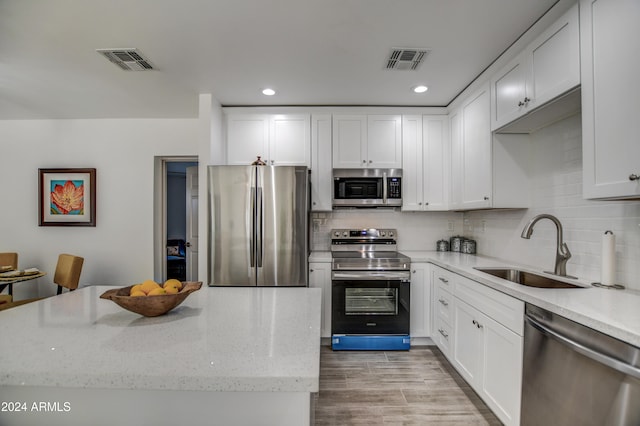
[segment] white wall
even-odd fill
[[[21,268],[36,267],[48,272],[47,276],[38,280],[13,286],[16,299],[53,294],[54,289],[52,281],[58,254],[66,252],[83,256],[85,261],[81,278],[81,286],[102,284],[115,285],[127,285],[153,277],[153,212],[154,156],[198,155],[198,119],[102,119],[98,120],[38,120],[0,121],[0,179],[2,186],[0,200],[0,251],[17,251]],[[97,171],[97,206],[96,227],[38,227],[38,168],[64,168],[68,167],[95,167]]]
[[[478,253],[527,264],[538,269],[553,271],[555,259],[556,233],[554,224],[547,220],[538,221],[530,240],[520,238],[522,230],[531,218],[540,213],[549,213],[559,218],[563,225],[565,240],[573,256],[567,263],[567,273],[596,282],[600,280],[601,262],[601,240],[605,230],[612,230],[616,237],[617,271],[618,281],[629,288],[640,291],[640,201],[591,201],[582,199],[582,172],[581,119],[579,114],[532,134],[533,170],[531,185],[533,207],[527,210],[507,211],[482,211],[465,213],[465,234],[473,235],[477,242]],[[484,221],[485,231],[481,232]]]

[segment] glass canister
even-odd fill
[[[442,239],[438,241],[437,242],[437,251],[440,252],[444,252],[449,251],[449,242],[446,240]]]
[[[464,240],[464,237],[460,236],[454,236],[450,238],[450,244],[449,246],[451,251],[456,252],[460,252],[462,248],[462,244]]]
[[[462,246],[461,252],[467,254],[475,254],[476,252],[476,240],[467,239],[463,241]]]

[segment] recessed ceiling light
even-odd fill
[[[428,89],[428,87],[423,85],[418,85],[413,88],[413,91],[416,93],[423,93],[427,91]]]
[[[275,95],[275,91],[273,89],[269,88],[266,88],[262,90],[262,93],[267,96],[271,96]]]

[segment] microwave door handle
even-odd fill
[[[387,173],[385,172],[383,172],[383,204],[387,204],[387,196],[388,192],[387,183]]]

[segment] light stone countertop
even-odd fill
[[[543,272],[524,265],[491,257],[451,252],[423,251],[407,251],[399,249],[400,252],[410,257],[413,263],[432,263],[523,301],[537,306],[634,345],[640,348],[640,292],[631,290],[615,290],[592,287],[590,282],[582,280],[571,280],[586,287],[579,289],[546,289],[529,287],[498,278],[474,269],[474,267],[489,267],[504,266],[515,267],[539,273]],[[314,251],[309,258],[309,262],[331,262],[331,251]]]
[[[400,251],[411,258],[413,262],[428,262],[439,266],[509,295],[547,310],[634,345],[640,347],[640,292],[629,290],[616,290],[593,287],[590,282],[582,280],[568,280],[572,282],[576,282],[587,287],[578,289],[549,289],[529,287],[498,278],[474,269],[474,267],[489,267],[504,266],[515,267],[539,273],[543,272],[521,264],[495,258],[451,252],[423,251]]]
[[[114,287],[95,285],[0,312],[0,386],[14,385],[56,387],[153,390],[300,392],[317,392],[319,388],[321,289],[298,287],[260,288],[250,287],[203,287],[166,315],[149,318],[124,310],[111,301],[98,298],[103,292]]]

